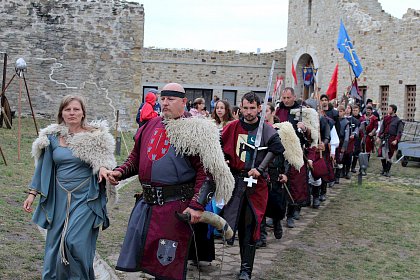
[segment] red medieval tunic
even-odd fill
[[[368,134],[374,131],[376,132],[378,128],[378,118],[374,115],[373,114],[368,118],[369,117],[365,116],[365,121],[368,122],[368,123],[365,130],[366,134],[365,141],[365,148],[367,153],[371,153],[373,151],[374,147],[374,136],[376,135],[371,136]]]
[[[189,226],[176,218],[175,212],[182,212],[188,207],[198,210],[203,210],[203,206],[196,201],[198,192],[206,176],[205,172],[198,156],[192,157],[185,157],[181,155],[176,155],[175,150],[167,137],[165,128],[161,117],[156,117],[140,128],[136,135],[135,145],[126,162],[115,170],[123,173],[122,179],[137,175],[142,183],[146,182],[153,187],[171,188],[171,186],[192,182],[195,186],[193,199],[181,200],[166,202],[162,205],[148,205],[142,197],[137,201],[132,211],[124,241],[117,264],[116,269],[131,272],[140,270],[159,278],[170,279],[185,279],[188,250],[192,233]]]
[[[389,160],[393,157],[394,153],[398,147],[398,143],[402,136],[403,128],[404,124],[399,117],[395,115],[393,116],[388,115],[384,117],[379,134],[378,135],[381,140],[381,147],[378,151],[378,156],[383,157]],[[397,141],[397,145],[393,145],[392,142],[396,140]]]
[[[252,209],[256,223],[253,235],[253,240],[258,240],[260,236],[260,225],[265,212],[268,198],[267,180],[262,176],[258,177],[257,184],[247,188],[247,183],[243,179],[248,177],[247,173],[252,168],[251,164],[252,160],[253,151],[247,150],[246,145],[240,144],[243,142],[254,146],[258,126],[257,122],[253,130],[247,130],[243,127],[246,126],[242,120],[236,120],[225,126],[222,132],[222,143],[223,151],[227,160],[229,160],[229,166],[235,179],[235,186],[232,197],[223,210],[223,216],[235,232],[238,228],[239,218],[245,197]],[[254,167],[258,167],[266,155],[268,151],[279,154],[284,151],[282,146],[278,147],[270,144],[273,138],[278,137],[276,130],[270,125],[265,122],[260,147],[268,147],[268,149],[258,151],[256,161]]]
[[[302,206],[306,206],[310,200],[309,193],[308,172],[306,162],[299,171],[295,167],[291,166],[290,167],[286,175],[287,175],[290,188],[290,192],[296,205]],[[295,119],[295,115],[290,114],[290,110],[293,109],[299,108],[299,106],[296,102],[290,107],[285,106],[283,102],[281,102],[279,107],[276,111],[276,115],[280,120],[281,123],[287,121],[292,124],[298,137],[300,138],[301,146],[305,145],[305,141],[303,133],[299,133],[297,126],[298,120]],[[306,135],[309,139],[309,129]]]

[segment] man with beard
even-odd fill
[[[398,142],[401,140],[404,125],[402,121],[396,114],[397,110],[397,105],[391,104],[388,108],[388,115],[384,117],[381,127],[379,132],[377,141],[380,146],[378,153],[378,157],[381,157],[381,159],[383,170],[380,174],[390,178],[390,171],[392,163],[391,160],[398,146]]]
[[[189,225],[177,218],[177,213],[190,214],[192,224],[197,223],[200,219],[205,206],[210,198],[213,191],[217,201],[229,200],[232,192],[234,180],[224,160],[219,140],[219,132],[216,126],[209,120],[198,118],[185,118],[184,108],[187,101],[184,88],[180,84],[171,83],[164,86],[161,93],[162,117],[156,117],[150,120],[139,129],[135,138],[135,145],[128,158],[122,165],[107,173],[107,180],[113,184],[117,184],[120,180],[138,175],[144,193],[136,195],[137,201],[132,211],[124,241],[117,264],[115,269],[129,272],[138,271],[143,271],[154,276],[158,279],[175,280],[185,279],[188,249],[191,242],[192,232]],[[202,137],[203,132],[206,137]]]
[[[241,104],[241,109],[243,118],[234,121],[225,126],[222,132],[222,144],[224,154],[235,180],[235,186],[231,200],[225,206],[222,211],[222,215],[231,226],[235,233],[238,229],[241,261],[239,279],[245,280],[251,278],[255,254],[256,242],[260,237],[260,227],[266,208],[268,196],[268,191],[266,177],[266,170],[270,162],[278,155],[283,153],[284,149],[281,143],[280,138],[273,127],[266,123],[263,123],[263,129],[259,132],[261,136],[261,143],[259,149],[256,149],[255,144],[260,118],[258,115],[261,111],[261,103],[259,97],[253,92],[249,92],[242,97]],[[256,153],[255,164],[252,166],[254,153]],[[228,243],[233,244],[234,236]]]
[[[300,171],[295,169],[297,168],[291,167],[286,174],[289,179],[290,189],[292,198],[289,202],[287,213],[287,227],[291,228],[295,227],[294,219],[299,219],[300,211],[301,207],[309,205],[310,199],[309,194],[308,173],[306,164],[301,167]],[[279,106],[276,111],[276,115],[280,120],[280,122],[290,122],[293,126],[298,137],[302,148],[307,145],[311,134],[310,129],[307,128],[303,122],[296,120],[295,116],[289,112],[293,109],[299,108],[300,106],[296,101],[296,96],[293,88],[286,87],[281,94],[281,101]]]

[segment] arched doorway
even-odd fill
[[[301,47],[294,55],[292,59],[295,64],[295,66],[297,77],[297,85],[295,89],[296,94],[298,98],[306,99],[312,95],[317,88],[319,89],[320,71],[319,72],[320,66],[317,54],[317,49],[310,45],[306,45],[308,46]],[[308,67],[312,68],[314,81],[305,87],[304,79],[303,75],[304,67]]]
[[[296,72],[298,80],[298,88],[295,90],[299,93],[298,97],[301,98],[301,97],[305,100],[311,97],[315,90],[315,76],[317,69],[314,64],[312,57],[308,53],[304,53],[298,58],[296,66]]]

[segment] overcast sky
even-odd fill
[[[219,50],[238,50],[242,52],[257,52],[258,47],[263,52],[268,52],[285,47],[287,43],[287,24],[288,0],[265,0],[261,1],[251,0],[142,0],[134,0],[144,5],[145,15],[145,24],[144,47],[150,47],[165,48]],[[379,0],[384,10],[394,16],[400,18],[409,8],[420,9],[420,0]]]

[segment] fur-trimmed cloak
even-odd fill
[[[106,121],[97,121],[89,123],[89,125],[92,129],[91,131],[83,132],[72,135],[68,134],[68,127],[58,124],[53,124],[41,130],[37,139],[33,142],[31,153],[35,160],[35,166],[42,152],[50,143],[47,135],[59,135],[65,138],[69,148],[73,153],[74,156],[89,164],[92,168],[94,174],[98,172],[100,167],[104,167],[111,169],[117,165],[113,154],[115,149],[115,142],[110,132]]]
[[[101,166],[111,169],[117,165],[113,154],[115,147],[115,142],[112,136],[108,131],[107,121],[89,123],[90,131],[78,133],[74,135],[70,135],[66,126],[57,124],[53,124],[41,130],[39,136],[32,144],[32,156],[34,157],[36,169],[34,176],[29,188],[41,194],[40,203],[35,212],[33,218],[34,222],[42,227],[47,229],[51,226],[53,215],[55,202],[53,197],[55,192],[53,179],[55,175],[54,164],[52,158],[52,150],[50,147],[50,137],[55,136],[61,136],[65,137],[69,148],[72,152],[74,156],[89,164],[92,168],[91,188],[89,198],[89,202],[98,198],[97,174]],[[105,205],[96,205],[91,208],[99,216],[97,226],[102,225],[105,229],[108,225]],[[107,183],[106,189],[106,193],[108,200],[114,203],[118,197],[115,188]]]
[[[166,131],[171,143],[178,154],[183,154],[189,156],[198,155],[205,169],[211,174],[216,185],[215,197],[218,202],[223,199],[226,203],[230,199],[235,183],[234,179],[224,159],[224,155],[220,143],[220,135],[217,126],[212,122],[203,118],[195,117],[193,118],[188,118],[165,120],[165,125]]]

